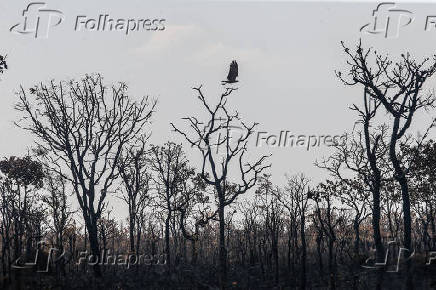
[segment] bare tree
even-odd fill
[[[243,265],[245,265],[245,255],[248,255],[248,266],[252,267],[259,261],[260,257],[259,251],[257,250],[259,242],[260,237],[259,233],[261,229],[260,221],[260,210],[258,206],[257,200],[256,198],[250,201],[244,200],[240,201],[240,211],[243,216],[241,222],[243,229],[243,238],[245,243],[244,248],[247,250],[243,253]]]
[[[62,256],[64,249],[65,233],[72,220],[73,211],[71,210],[67,200],[66,181],[62,176],[58,175],[52,176],[46,173],[46,186],[48,193],[42,197],[43,202],[48,206],[49,213],[51,216],[52,221],[49,225],[53,230],[55,234],[55,247],[59,250],[55,253]],[[63,259],[57,259],[59,267],[63,274],[64,272],[64,264]]]
[[[297,209],[297,215],[299,218],[300,227],[301,247],[301,289],[306,289],[306,270],[307,256],[306,227],[306,218],[307,212],[309,208],[309,203],[311,196],[309,188],[309,184],[310,180],[303,174],[296,174],[298,175],[288,176],[287,179],[287,185],[285,189],[285,194],[290,195],[292,200],[294,200],[296,211]],[[286,200],[285,198],[280,200]]]
[[[4,199],[3,202],[11,201],[10,208],[10,214],[12,218],[12,224],[14,229],[13,242],[15,260],[21,259],[22,251],[25,246],[27,256],[29,257],[33,242],[38,238],[37,233],[40,228],[40,221],[38,211],[40,211],[38,202],[39,196],[38,189],[42,188],[44,175],[42,164],[28,156],[21,158],[13,156],[0,162],[0,170],[7,178],[3,184],[9,198]]]
[[[259,185],[256,191],[256,201],[258,202],[259,212],[263,217],[265,234],[270,242],[273,261],[274,279],[277,286],[279,283],[279,237],[283,229],[283,207],[274,191],[276,191],[270,179],[272,175],[264,174],[259,177]]]
[[[225,239],[225,208],[233,203],[238,197],[246,192],[255,185],[260,173],[271,165],[264,165],[268,156],[263,156],[253,163],[249,163],[245,161],[245,155],[248,150],[247,146],[249,138],[253,133],[257,123],[250,125],[246,125],[240,118],[238,113],[231,113],[227,107],[227,97],[236,89],[230,88],[226,88],[225,92],[221,94],[218,103],[213,107],[208,103],[203,94],[201,86],[193,89],[198,93],[198,97],[208,116],[207,122],[201,122],[195,117],[190,117],[184,118],[193,131],[192,135],[179,129],[172,123],[171,124],[174,130],[183,136],[189,144],[200,152],[202,159],[201,176],[207,184],[212,185],[215,189],[217,196],[217,203],[219,223],[219,256],[220,272],[219,279],[221,288],[226,287],[227,275],[227,253]],[[237,161],[232,176],[239,176],[240,180],[232,181],[229,177],[229,169]],[[241,128],[241,135],[234,138],[232,136],[232,129],[236,127]]]
[[[355,210],[356,216],[356,223],[362,217],[367,216],[361,211],[366,207],[360,207],[366,205],[361,201],[366,200],[366,191],[372,193],[372,221],[373,237],[376,250],[376,262],[381,262],[384,258],[384,249],[380,230],[381,212],[381,196],[384,182],[390,178],[391,169],[388,163],[386,137],[388,128],[384,125],[376,127],[371,127],[371,121],[375,116],[377,105],[370,101],[365,94],[364,97],[365,109],[361,110],[357,105],[353,105],[353,109],[359,112],[360,119],[356,123],[363,123],[363,132],[359,131],[348,134],[345,142],[334,144],[335,152],[326,159],[320,162],[315,162],[315,166],[328,170],[332,177],[348,186],[348,188],[345,192],[344,201]],[[351,193],[357,194],[356,198],[350,196]]]
[[[413,118],[418,111],[434,107],[434,94],[422,95],[423,84],[436,72],[436,56],[431,60],[427,58],[420,62],[413,59],[409,53],[401,55],[401,59],[395,63],[387,57],[374,51],[374,59],[371,59],[372,49],[363,49],[361,41],[354,52],[343,45],[345,53],[348,57],[347,63],[349,67],[348,77],[342,77],[341,74],[337,74],[347,86],[361,85],[372,100],[381,104],[392,118],[391,134],[389,144],[389,157],[395,172],[394,178],[400,184],[403,203],[402,207],[404,219],[404,246],[411,251],[412,247],[411,225],[412,221],[410,206],[410,197],[407,173],[409,169],[401,161],[398,149],[412,123]]]
[[[181,179],[181,196],[176,205],[176,209],[180,214],[179,216],[180,228],[185,239],[189,240],[191,243],[191,264],[196,266],[198,255],[197,244],[200,238],[200,231],[209,224],[209,222],[215,219],[217,214],[217,210],[212,210],[211,202],[212,203],[210,190],[208,190],[208,186],[198,173],[197,175],[194,168],[187,168],[182,173],[183,177]]]
[[[174,214],[176,213],[177,206],[177,202],[181,194],[180,185],[184,177],[184,171],[188,169],[188,162],[181,146],[172,142],[168,142],[161,146],[152,146],[151,152],[153,156],[151,164],[152,168],[157,174],[156,180],[157,190],[156,200],[158,204],[165,211],[165,252],[167,256],[167,263],[169,268],[171,268],[172,264],[170,248],[170,221],[175,218]]]
[[[419,146],[407,146],[404,150],[406,153],[415,157],[411,165],[410,177],[414,194],[412,197],[416,206],[416,211],[426,222],[430,228],[431,236],[428,241],[429,245],[428,250],[436,250],[436,226],[435,222],[436,210],[436,194],[435,196],[436,188],[436,164],[435,160],[436,156],[436,146],[435,141],[430,140]],[[428,234],[425,230],[423,234]],[[418,209],[422,209],[419,212]]]
[[[140,219],[141,219],[140,215],[144,210],[149,200],[149,192],[151,184],[150,162],[146,148],[146,141],[145,136],[138,139],[137,144],[134,144],[123,152],[122,157],[118,163],[118,170],[122,179],[124,190],[121,198],[128,206],[130,251],[133,252],[138,249],[135,246],[135,231],[139,243],[140,237]]]
[[[315,202],[315,214],[319,225],[324,234],[328,239],[328,254],[329,278],[329,289],[336,289],[337,272],[337,268],[335,246],[337,242],[338,228],[343,219],[340,213],[340,209],[336,206],[335,197],[339,183],[328,180],[326,182],[319,185],[319,190],[315,191],[311,191],[310,196]]]
[[[98,221],[98,225],[97,223],[98,229],[99,239],[102,245],[102,249],[103,257],[100,257],[101,261],[109,262],[109,256],[118,254],[115,249],[115,241],[120,235],[118,227],[118,223],[116,219],[111,216],[112,210],[106,210],[106,217],[101,217]],[[110,244],[113,251],[110,252]]]
[[[53,225],[52,226],[54,231],[56,235],[56,247],[61,250],[64,248],[64,233],[69,224],[72,220],[72,215],[75,211],[70,210],[70,206],[67,201],[66,184],[64,179],[60,176],[54,176],[46,175],[46,186],[49,193],[42,197],[43,202],[48,205],[49,211],[51,215]]]
[[[150,119],[156,105],[155,101],[149,102],[148,98],[142,98],[140,102],[133,101],[128,95],[126,84],[121,83],[106,87],[101,76],[97,75],[87,75],[79,81],[41,83],[27,91],[23,87],[19,93],[20,102],[15,107],[26,115],[18,125],[29,131],[38,138],[37,144],[41,150],[45,151],[52,162],[51,169],[70,181],[72,185],[81,209],[88,233],[92,254],[99,258],[100,253],[97,230],[98,221],[106,205],[106,197],[117,176],[117,165],[122,151],[135,135],[139,135]],[[100,276],[100,269],[97,263],[94,267],[96,276]]]

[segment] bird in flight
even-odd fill
[[[238,82],[236,79],[236,78],[238,75],[238,65],[236,61],[234,60],[233,60],[230,65],[229,71],[227,77],[227,81],[222,81],[222,85],[226,84],[227,83],[234,83]]]
[[[0,55],[0,73],[3,73],[4,71],[4,69],[8,69],[8,67],[6,61],[6,56],[4,56]]]

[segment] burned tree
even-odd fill
[[[154,172],[156,172],[156,178],[157,194],[155,198],[157,205],[163,209],[165,217],[165,251],[168,267],[172,267],[172,258],[170,250],[170,224],[171,220],[174,220],[177,206],[176,207],[177,200],[180,196],[180,185],[184,177],[184,171],[188,169],[188,162],[181,146],[172,142],[168,142],[162,146],[152,146],[152,156],[151,167]]]
[[[127,85],[121,82],[108,87],[104,85],[102,77],[98,75],[87,75],[78,81],[58,82],[52,81],[47,84],[42,83],[33,87],[28,91],[22,88],[18,95],[20,100],[16,108],[24,114],[24,119],[19,122],[19,126],[29,131],[38,138],[37,142],[39,149],[47,152],[46,157],[51,160],[51,169],[70,181],[80,206],[88,233],[92,254],[100,258],[100,251],[98,241],[97,224],[106,205],[106,197],[117,176],[117,165],[122,151],[135,135],[139,135],[143,129],[149,122],[157,102],[143,98],[138,102],[134,101],[128,96]],[[100,270],[97,263],[94,267],[96,276],[100,276]]]
[[[55,246],[61,251],[64,247],[64,234],[67,228],[72,220],[72,215],[74,212],[70,210],[70,207],[67,200],[66,184],[64,179],[60,175],[54,176],[46,175],[46,188],[49,193],[42,197],[43,202],[47,205],[52,219],[52,225],[49,225],[53,228],[55,235]]]
[[[10,184],[2,178],[0,182],[1,204],[0,212],[1,216],[1,227],[2,247],[1,251],[2,269],[3,277],[5,277],[9,271],[10,273],[12,259],[11,250],[11,245],[13,230],[13,225],[12,221],[13,217],[13,207],[12,209],[14,195],[10,191]]]
[[[315,203],[315,208],[314,213],[316,216],[316,222],[327,238],[328,246],[328,257],[329,279],[329,289],[336,289],[337,271],[337,267],[335,245],[337,242],[338,229],[343,218],[340,214],[340,209],[336,206],[335,197],[339,183],[328,180],[326,182],[319,185],[319,190],[313,191],[309,194]]]
[[[3,180],[2,189],[4,190],[2,202],[10,204],[3,204],[3,214],[12,218],[12,220],[6,222],[5,226],[10,222],[9,226],[13,226],[14,232],[12,239],[14,251],[14,260],[20,259],[24,247],[28,258],[33,244],[40,235],[42,219],[40,214],[41,210],[38,203],[39,198],[39,194],[38,190],[42,188],[44,176],[43,167],[41,163],[32,159],[29,155],[22,158],[13,156],[0,162],[0,170],[6,178]]]
[[[436,226],[435,222],[436,210],[436,198],[435,194],[436,190],[436,144],[432,139],[419,146],[407,146],[404,151],[409,155],[413,155],[413,161],[411,165],[411,172],[410,176],[414,193],[415,212],[422,217],[423,222],[430,228],[431,237],[428,237],[428,231],[423,231],[424,236],[423,238],[427,244],[428,250],[432,251],[436,249]]]
[[[420,62],[412,58],[409,53],[403,54],[398,62],[394,62],[387,57],[369,49],[364,49],[360,42],[354,52],[343,45],[345,53],[348,57],[347,63],[349,68],[348,77],[339,76],[347,86],[361,85],[370,98],[381,104],[392,120],[391,131],[389,143],[389,158],[394,170],[394,177],[401,189],[404,230],[404,246],[411,251],[412,247],[412,220],[410,204],[409,184],[407,174],[409,167],[401,161],[399,148],[404,139],[416,113],[423,110],[433,107],[435,99],[433,94],[423,95],[422,90],[425,83],[436,71],[436,56],[431,60],[427,58]],[[373,53],[374,59],[370,58]]]
[[[179,218],[180,228],[185,239],[189,240],[191,243],[191,264],[196,265],[198,256],[197,244],[200,238],[200,233],[201,229],[207,226],[209,222],[216,218],[217,212],[216,210],[212,210],[211,203],[210,193],[208,189],[209,186],[206,184],[199,174],[197,174],[193,168],[188,168],[184,170],[181,185],[181,195],[177,203],[176,208],[179,213]]]
[[[364,109],[360,109],[357,105],[353,105],[352,109],[359,112],[360,119],[355,123],[363,125],[363,131],[354,132],[347,134],[345,142],[334,144],[335,151],[330,157],[314,164],[318,167],[328,170],[332,177],[346,185],[351,190],[345,190],[343,200],[356,211],[356,223],[363,217],[364,203],[367,198],[366,194],[369,190],[372,196],[372,222],[373,238],[376,251],[376,262],[381,262],[384,258],[384,249],[380,230],[381,212],[381,203],[383,186],[385,181],[390,178],[390,168],[387,154],[388,148],[386,142],[387,126],[383,125],[376,127],[371,127],[371,121],[375,116],[376,111],[378,107],[377,102],[370,101],[365,94],[364,97]]]
[[[56,255],[62,255],[64,249],[65,239],[65,234],[72,221],[72,216],[74,212],[70,208],[67,199],[66,180],[60,175],[51,176],[50,174],[46,174],[46,189],[49,193],[42,197],[42,201],[47,205],[49,213],[51,217],[51,223],[49,223],[49,227],[53,230],[55,236],[55,240],[54,244],[57,250]],[[54,260],[59,261],[56,266],[60,265],[60,269],[64,274],[64,267],[63,258]]]
[[[42,208],[38,202],[39,198],[39,191],[43,186],[44,174],[42,164],[34,160],[29,155],[22,158],[13,156],[0,161],[1,219],[2,251],[3,274],[10,272],[12,260],[15,264],[24,262],[21,256],[25,247],[27,258],[29,258],[32,247],[40,237],[41,232],[42,214]]]
[[[283,229],[283,208],[278,199],[278,195],[274,193],[276,190],[271,181],[271,175],[267,174],[262,174],[264,175],[259,177],[259,185],[256,191],[256,200],[260,209],[259,213],[263,216],[266,239],[270,240],[272,256],[273,259],[274,279],[277,286],[279,283],[279,237]]]
[[[193,88],[197,93],[200,101],[208,116],[206,122],[202,122],[195,117],[190,117],[184,118],[192,130],[192,134],[184,131],[171,124],[174,130],[183,136],[192,147],[199,151],[202,159],[201,176],[206,183],[214,187],[217,197],[217,202],[219,225],[219,263],[220,267],[219,280],[221,289],[226,287],[227,273],[227,252],[225,238],[225,209],[235,201],[238,197],[246,192],[256,184],[260,173],[270,166],[265,164],[266,160],[269,156],[262,156],[253,163],[245,161],[248,150],[248,140],[252,135],[257,124],[255,123],[248,125],[242,121],[238,113],[231,113],[227,106],[227,97],[236,89],[227,87],[220,97],[218,103],[214,106],[210,105],[206,99],[201,87]],[[241,132],[236,136],[232,136],[232,130],[235,128],[240,128]],[[232,171],[231,178],[228,174]]]
[[[306,289],[306,272],[307,254],[306,229],[306,218],[307,212],[309,208],[309,201],[311,197],[311,193],[309,189],[309,185],[310,181],[304,174],[299,174],[291,176],[287,176],[287,184],[285,188],[278,196],[284,207],[288,209],[289,213],[292,209],[287,202],[287,200],[291,200],[295,210],[296,210],[295,214],[299,219],[300,228],[301,248],[301,289]]]
[[[140,216],[143,212],[149,200],[149,192],[151,180],[151,174],[149,168],[149,159],[147,155],[148,153],[146,149],[146,136],[139,138],[137,142],[123,152],[122,157],[118,164],[118,168],[122,181],[124,189],[121,199],[128,205],[129,235],[130,245],[130,252],[139,251],[139,244],[141,237],[141,233]],[[135,247],[135,233],[137,242]]]

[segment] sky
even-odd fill
[[[345,60],[340,41],[354,47],[361,38],[364,47],[372,47],[394,59],[404,52],[409,52],[418,59],[435,54],[436,29],[430,20],[436,19],[436,5],[420,1],[399,1],[389,6],[394,10],[403,10],[401,18],[396,18],[394,11],[391,19],[399,21],[399,34],[395,34],[395,26],[388,36],[360,31],[361,27],[374,21],[373,12],[381,2],[365,1],[120,1],[45,1],[46,9],[60,11],[52,14],[51,24],[57,21],[60,12],[63,20],[56,26],[50,26],[46,35],[42,33],[35,39],[34,33],[22,34],[16,32],[23,22],[23,10],[32,2],[5,0],[0,2],[0,54],[6,54],[9,68],[0,79],[0,130],[2,134],[0,141],[0,156],[24,155],[32,145],[34,138],[14,125],[21,115],[13,109],[17,99],[16,93],[20,86],[27,88],[37,83],[52,80],[67,80],[80,77],[87,73],[101,73],[107,84],[122,81],[128,83],[130,96],[137,99],[145,95],[158,100],[158,108],[153,118],[151,143],[162,144],[167,141],[184,142],[180,137],[171,132],[170,122],[183,126],[182,117],[197,115],[201,107],[192,87],[202,85],[207,99],[215,103],[223,88],[219,82],[226,77],[229,64],[234,58],[239,63],[238,90],[229,97],[229,104],[233,110],[238,110],[244,121],[260,123],[258,129],[268,135],[279,135],[281,130],[296,135],[340,135],[353,129],[356,114],[347,108],[354,102],[359,102],[362,89],[357,87],[346,87],[336,78],[334,70],[345,70]],[[308,150],[304,147],[277,147],[264,145],[255,149],[256,133],[252,143],[252,155],[271,153],[273,182],[284,184],[284,174],[304,172],[316,183],[326,177],[326,173],[312,164],[331,153],[331,148],[323,145]],[[79,30],[75,30],[77,19],[96,19],[105,14],[114,19],[164,19],[164,29],[155,31],[93,31],[85,29],[83,23],[78,23]],[[431,112],[414,120],[412,132],[423,131],[432,116]],[[113,206],[121,217],[125,211],[119,200],[114,199]],[[185,150],[194,163],[198,155],[186,145]],[[434,86],[434,79],[430,79],[428,86]],[[17,23],[18,28],[10,30]]]

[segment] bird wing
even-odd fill
[[[237,76],[238,76],[238,66],[236,62],[237,61],[232,61],[230,65],[229,74],[228,72],[227,80],[233,82],[235,81]]]

